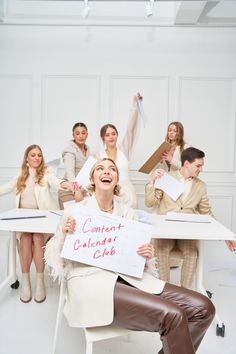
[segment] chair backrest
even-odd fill
[[[84,330],[86,341],[86,354],[92,354],[93,350],[93,342],[104,340],[121,336],[127,335],[133,331],[125,329],[112,327],[113,326],[101,326],[103,327],[84,328]],[[56,322],[54,334],[53,345],[53,354],[56,354],[56,349],[58,338],[62,317],[65,300],[66,288],[67,283],[65,279],[62,279],[60,287],[60,293],[58,305],[58,309],[56,318]]]

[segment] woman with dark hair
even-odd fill
[[[116,127],[112,124],[106,124],[101,128],[100,133],[101,138],[104,144],[104,148],[99,153],[99,158],[110,158],[115,162],[119,169],[120,176],[121,196],[122,201],[128,205],[135,208],[137,203],[135,190],[129,178],[129,165],[131,157],[134,141],[136,136],[138,119],[138,108],[137,106],[138,100],[143,100],[140,94],[136,95],[138,96],[134,96],[132,110],[130,119],[125,135],[121,144],[117,145],[118,135],[118,131]]]
[[[52,267],[52,273],[55,277],[65,276],[67,284],[67,293],[64,313],[71,327],[92,327],[109,325],[139,331],[159,332],[164,347],[159,352],[159,354],[195,354],[205,334],[213,319],[215,310],[210,300],[205,296],[199,293],[167,283],[154,277],[146,268],[141,279],[81,263],[60,258],[61,249],[67,235],[75,232],[76,226],[75,220],[72,216],[77,212],[74,206],[65,211],[55,235],[48,243],[46,247],[45,258],[48,265]],[[119,194],[118,185],[119,172],[116,164],[111,159],[107,158],[97,162],[90,173],[93,195],[85,199],[79,204],[108,213],[131,219],[135,218],[134,210],[124,204],[115,197]],[[149,261],[153,256],[153,246],[149,243],[138,246],[137,253]]]
[[[7,194],[13,192],[16,198],[16,207],[20,208],[50,210],[59,209],[59,205],[52,195],[51,188],[56,189],[63,189],[68,190],[72,188],[71,184],[58,178],[53,174],[52,170],[45,165],[42,150],[38,145],[34,144],[29,146],[25,151],[20,174],[4,185],[0,186],[0,195]],[[46,241],[50,238],[49,234],[17,232],[17,236],[19,253],[22,273],[22,284],[20,298],[21,301],[27,303],[32,299],[32,295],[30,279],[30,268],[33,260],[36,268],[36,281],[35,302],[43,302],[46,298],[46,293],[44,281],[44,248]]]
[[[65,172],[64,179],[70,182],[74,181],[77,175],[90,155],[90,148],[86,145],[86,141],[88,136],[88,130],[86,125],[81,122],[75,123],[72,129],[73,139],[69,143],[62,153],[62,156],[65,168]],[[79,201],[83,199],[85,191],[81,188],[77,188],[75,193],[63,191],[59,191],[59,199],[60,209],[64,209],[63,203],[69,201],[74,200]]]

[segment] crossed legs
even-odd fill
[[[120,327],[140,331],[159,332],[163,345],[163,349],[158,353],[171,354],[194,354],[198,348],[205,334],[213,319],[215,312],[214,306],[206,296],[191,290],[171,284],[166,283],[162,293],[158,295],[149,294],[122,282],[117,282],[115,287],[114,296],[114,319],[112,325],[116,327]]]

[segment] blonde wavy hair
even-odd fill
[[[115,162],[110,158],[101,158],[103,159],[99,159],[93,166],[90,172],[90,181],[92,181],[94,173],[95,170],[99,163],[100,163],[107,160],[111,162],[114,166],[116,170],[118,179],[119,181],[119,171],[117,166]],[[88,191],[90,195],[94,193],[95,191],[95,186],[92,182],[87,188],[87,192]],[[119,196],[120,196],[120,192],[121,188],[119,184],[117,184],[114,189],[114,195]]]
[[[20,193],[25,189],[26,185],[26,181],[29,175],[29,168],[27,160],[28,159],[28,155],[32,149],[37,149],[41,152],[42,156],[42,161],[40,165],[36,170],[35,183],[40,184],[38,185],[43,185],[43,178],[47,167],[46,167],[42,151],[39,145],[34,144],[27,147],[24,154],[23,161],[21,167],[21,173],[17,180],[16,190],[16,194]]]

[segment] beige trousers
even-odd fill
[[[190,288],[192,284],[193,278],[196,271],[198,251],[197,244],[197,240],[189,240],[159,239],[154,239],[154,245],[156,254],[159,274],[160,279],[170,282],[170,259],[171,251],[177,246],[182,253],[183,261],[181,271],[181,277],[180,284],[186,288]]]

